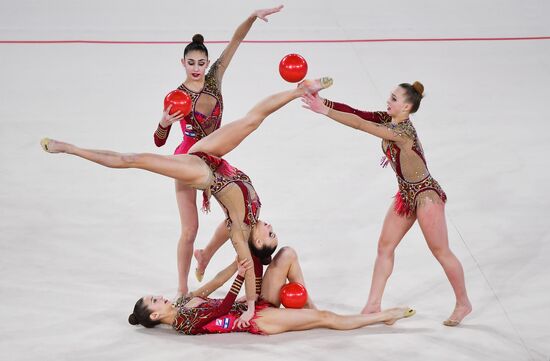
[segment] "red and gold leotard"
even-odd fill
[[[182,297],[175,302],[174,306],[178,308],[177,314],[172,326],[176,331],[184,334],[191,335],[210,333],[204,327],[212,321],[231,312],[243,312],[247,309],[245,304],[234,303],[245,277],[239,275],[235,280],[230,290],[224,299],[216,299],[204,298],[204,302],[198,306],[189,308],[185,306],[193,297]]]
[[[212,194],[215,197],[223,208],[226,215],[227,226],[231,228],[232,222],[236,221],[241,222],[248,226],[254,226],[258,220],[261,204],[259,197],[256,192],[249,177],[243,172],[232,166],[224,159],[206,154],[202,152],[190,153],[201,158],[208,166],[212,172],[212,176],[207,187],[203,190],[203,211],[209,211],[209,199]]]
[[[188,308],[184,306],[193,298],[188,296],[182,297],[175,302],[174,306],[178,308],[177,314],[172,326],[176,331],[188,335],[236,332],[247,332],[257,334],[263,334],[256,324],[255,319],[258,318],[257,312],[268,307],[276,307],[271,304],[263,300],[256,302],[255,315],[250,321],[250,326],[243,328],[236,328],[236,321],[248,307],[243,303],[236,303],[235,300],[245,279],[239,275],[234,281],[228,293],[224,299],[217,299],[203,298],[204,302],[196,307]],[[257,284],[257,294],[259,294],[258,285],[261,289],[261,282],[263,271],[263,267],[257,258],[253,256],[256,280],[260,280]]]
[[[409,119],[397,124],[391,122],[392,118],[385,112],[368,112],[355,109],[345,104],[325,100],[325,105],[335,110],[354,114],[368,121],[374,122],[385,126],[399,136],[408,140],[400,145],[395,142],[386,139],[382,139],[382,150],[384,154],[382,165],[386,166],[389,162],[396,173],[399,189],[395,197],[395,210],[399,215],[408,216],[415,214],[416,208],[427,200],[435,202],[446,202],[447,196],[439,184],[429,173],[422,146],[412,123]]]
[[[205,77],[205,81],[203,89],[199,92],[194,92],[183,84],[177,88],[187,93],[190,97],[192,101],[192,110],[180,123],[184,136],[183,140],[179,146],[175,149],[174,154],[186,154],[192,145],[202,138],[205,137],[220,127],[222,118],[223,108],[223,101],[221,91],[221,77],[218,70],[220,66],[220,57],[211,67]],[[154,138],[155,144],[159,147],[165,144],[171,128],[171,126],[164,128],[159,124],[154,134]]]

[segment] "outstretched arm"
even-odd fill
[[[237,270],[237,266],[238,264],[236,260],[221,271],[211,280],[202,286],[198,289],[189,293],[191,297],[208,297],[209,295],[220,287],[231,278],[231,277]]]
[[[367,120],[352,112],[339,111],[331,108],[324,104],[323,100],[318,95],[314,96],[306,93],[302,98],[304,108],[309,109],[317,113],[322,114],[342,124],[373,135],[383,139],[397,142],[397,143],[406,141],[408,138],[405,137],[383,124]]]
[[[255,284],[255,275],[253,269],[247,269],[244,275],[245,291],[247,307],[247,311],[242,314],[237,322],[237,327],[248,326],[249,321],[255,314],[256,291]],[[245,259],[252,259],[252,257],[248,243],[249,232],[244,232],[238,229],[239,225],[232,224],[231,240],[237,254],[239,261]]]
[[[360,110],[352,107],[346,104],[332,101],[327,99],[323,99],[323,104],[332,109],[343,112],[347,113],[351,113],[356,115],[362,118],[362,119],[377,123],[386,123],[391,121],[391,117],[385,112],[377,111],[378,112],[364,111]]]
[[[190,332],[193,334],[198,334],[201,328],[213,320],[225,314],[229,313],[238,294],[242,285],[244,279],[243,275],[247,270],[252,268],[252,263],[250,259],[246,259],[238,263],[238,274],[226,296],[218,307],[207,311],[208,313],[204,314],[200,317],[200,321],[193,325],[194,332]],[[234,262],[221,273],[231,268],[233,274],[234,272],[237,262]],[[195,296],[195,293],[191,294]],[[231,276],[230,275],[226,280]]]
[[[236,29],[229,43],[222,53],[219,59],[219,65],[217,71],[216,76],[220,81],[225,71],[232,59],[237,49],[248,33],[256,19],[259,18],[266,22],[268,21],[267,17],[272,14],[280,11],[284,7],[281,5],[274,8],[256,10],[242,23]]]

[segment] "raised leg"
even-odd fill
[[[221,157],[228,153],[236,147],[249,135],[260,126],[265,118],[291,101],[302,96],[306,91],[302,88],[297,88],[292,90],[281,92],[270,96],[261,101],[248,112],[246,116],[238,120],[226,124],[206,137],[202,139],[192,146],[189,152],[204,152],[216,156]]]
[[[450,249],[448,239],[448,234],[445,217],[444,206],[443,202],[434,202],[427,200],[423,205],[417,208],[417,215],[418,221],[427,243],[431,251],[443,268],[446,275],[453,289],[456,298],[456,302],[454,310],[450,317],[443,323],[448,326],[456,326],[471,312],[472,307],[468,297],[465,285],[464,272],[460,262]]]
[[[78,156],[82,158],[110,168],[136,168],[146,170],[179,180],[184,184],[193,185],[202,184],[208,179],[210,172],[207,165],[199,158],[191,155],[176,155],[170,156],[145,153],[122,153],[106,150],[102,150],[86,149],[67,143],[46,138],[41,141],[42,146],[48,153],[65,153]]]
[[[302,270],[299,263],[297,254],[294,249],[287,247],[282,247],[277,253],[268,267],[263,277],[262,284],[261,297],[276,306],[280,306],[281,303],[279,293],[282,286],[286,284],[287,278],[289,282],[297,282],[305,286],[306,286]],[[310,296],[308,294],[308,299],[304,308],[316,308]]]
[[[405,217],[398,215],[395,211],[392,203],[386,215],[378,243],[377,257],[375,263],[369,295],[367,302],[361,313],[365,313],[379,312],[381,309],[381,301],[386,283],[392,272],[394,263],[394,254],[396,248],[406,233],[415,222],[415,217]]]
[[[410,317],[415,314],[414,310],[407,308],[398,308],[390,309],[375,313],[355,315],[341,315],[328,311],[324,311],[309,309],[292,309],[266,308],[258,312],[258,317],[255,321],[260,330],[268,334],[276,334],[291,331],[298,331],[319,328],[327,328],[337,330],[351,330],[381,322],[393,323],[397,320],[406,317]]]
[[[195,274],[200,283],[203,279],[205,271],[212,257],[223,244],[229,239],[230,235],[229,229],[227,227],[225,221],[219,224],[214,233],[211,239],[204,249],[198,249],[194,251],[194,256],[197,261],[197,266]]]

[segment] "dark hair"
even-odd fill
[[[422,83],[415,81],[412,85],[408,83],[403,83],[398,85],[405,90],[406,94],[406,98],[408,102],[412,104],[411,113],[415,113],[418,109],[424,93],[424,87]]]
[[[252,254],[258,258],[263,265],[267,265],[271,263],[272,258],[271,256],[274,252],[277,246],[269,247],[265,245],[261,248],[257,248],[254,243],[253,240],[252,233],[248,241],[250,250]]]
[[[150,317],[152,311],[148,309],[146,305],[145,306],[143,302],[143,298],[140,298],[136,303],[132,314],[130,314],[128,318],[128,322],[133,325],[141,324],[143,326],[147,328],[152,328],[161,323],[159,320],[153,321]]]
[[[208,59],[208,51],[205,45],[204,44],[204,37],[200,34],[195,34],[192,39],[192,42],[187,45],[184,50],[184,57],[191,51],[197,51],[204,52]]]

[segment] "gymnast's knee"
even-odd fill
[[[320,321],[325,325],[332,328],[335,324],[337,320],[337,316],[334,312],[330,311],[323,310],[319,310],[318,312],[319,318]]]
[[[291,262],[297,261],[298,257],[297,253],[292,247],[286,246],[280,249],[277,253],[276,258],[280,260],[287,260]]]
[[[186,225],[186,226],[182,228],[180,236],[180,241],[179,239],[180,244],[194,244],[196,237],[198,229],[198,225]]]
[[[391,242],[385,242],[381,239],[378,244],[377,253],[378,257],[394,257],[395,247]]]
[[[131,153],[127,153],[125,154],[121,154],[120,159],[122,163],[120,167],[121,168],[134,168],[139,167],[142,161],[144,155],[143,154]]]
[[[251,111],[247,113],[246,118],[246,125],[250,128],[250,132],[256,130],[267,116],[268,115],[256,109],[252,109]]]
[[[451,254],[450,248],[447,246],[435,246],[431,245],[433,246],[429,246],[430,250],[436,259],[439,259],[447,256]]]

